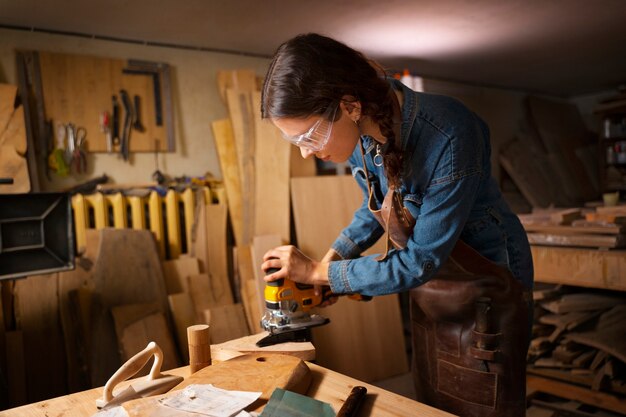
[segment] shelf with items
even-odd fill
[[[598,116],[601,123],[601,128],[598,140],[598,151],[600,184],[602,192],[621,191],[626,190],[626,99],[622,97],[598,105],[594,113]]]

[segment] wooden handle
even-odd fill
[[[355,386],[351,391],[348,397],[345,401],[343,405],[335,417],[355,417],[357,414],[361,404],[367,392],[366,388],[362,386]]]
[[[113,390],[117,384],[126,380],[136,374],[149,360],[153,355],[155,359],[148,378],[148,380],[158,379],[161,376],[160,371],[163,360],[163,353],[160,347],[154,342],[150,342],[144,350],[136,354],[121,366],[111,377],[107,382],[104,388],[103,397],[103,402],[106,403],[110,402],[113,398]]]
[[[203,368],[212,364],[210,342],[209,325],[195,325],[187,328],[190,368],[192,374]]]

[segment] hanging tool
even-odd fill
[[[100,131],[105,134],[107,153],[111,153],[113,149],[113,138],[111,126],[111,118],[109,112],[105,111],[100,114],[99,123],[100,121]]]
[[[86,155],[84,151],[85,144],[86,138],[86,129],[82,127],[77,127],[73,135],[74,137],[74,143],[73,160],[75,172],[81,174],[86,172]]]
[[[154,342],[150,342],[145,349],[132,357],[117,370],[107,382],[103,390],[103,397],[95,401],[98,408],[109,408],[130,400],[165,393],[183,381],[184,377],[164,374],[160,372],[163,359],[163,353],[160,347]],[[134,383],[114,396],[113,391],[116,385],[133,376],[142,369],[145,365],[154,355],[154,361],[149,376],[145,379]]]
[[[125,89],[120,90],[120,95],[124,109],[125,114],[124,118],[124,122],[122,131],[120,147],[120,153],[125,161],[128,161],[129,157],[129,146],[131,131],[131,125],[134,118],[134,113],[132,103],[128,93]]]
[[[283,278],[273,281],[267,282],[264,293],[266,306],[266,311],[261,321],[261,327],[271,334],[259,340],[256,344],[260,347],[291,341],[311,341],[310,328],[327,324],[331,320],[316,314],[311,314],[310,310],[337,295],[331,292],[329,287],[323,287],[321,295],[315,295],[314,286],[297,283],[287,278]],[[361,301],[369,301],[372,297],[352,294],[348,297]],[[273,268],[265,272],[269,274],[279,271]]]
[[[144,132],[146,130],[141,121],[141,103],[140,105],[141,99],[139,95],[134,95],[133,99],[134,105],[134,118],[132,128],[140,132]]]
[[[116,95],[112,95],[112,119],[111,121],[112,143],[117,146],[120,145],[119,126],[119,104]]]
[[[58,176],[64,177],[69,174],[69,168],[65,160],[65,154],[64,150],[65,146],[66,126],[61,123],[57,123],[56,128],[55,144],[54,148],[48,157],[48,165]]]

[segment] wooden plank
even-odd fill
[[[626,362],[626,305],[617,305],[609,311],[602,314],[595,329],[587,331],[575,332],[569,332],[567,337],[571,340],[609,353],[624,362]]]
[[[18,153],[22,156],[26,154],[27,146],[26,129],[24,115],[24,107],[20,105],[20,106],[16,108],[4,131],[0,135],[0,146],[5,145],[10,145],[14,147]]]
[[[564,284],[595,288],[613,289],[622,291],[626,290],[626,251],[621,250],[611,251],[605,251],[573,248],[538,246],[531,246],[536,281],[548,283]]]
[[[29,277],[15,282],[16,318],[19,330],[23,331],[24,355],[26,361],[26,373],[28,401],[33,402],[62,395],[67,393],[67,383],[64,346],[58,314],[59,305],[58,300],[58,283],[56,274]],[[41,354],[42,346],[45,346],[45,355]],[[40,375],[47,375],[43,379]]]
[[[168,314],[167,297],[161,264],[153,234],[148,230],[108,229],[99,230],[101,236],[99,251],[93,272],[94,288],[92,304],[92,337],[90,363],[92,384],[104,385],[110,376],[118,369],[121,364],[117,351],[117,340],[113,320],[109,309],[115,306],[146,303],[158,303],[160,313]]]
[[[31,187],[27,163],[25,158],[20,156],[13,145],[2,145],[0,148],[0,178],[12,178],[15,182],[12,184],[4,184],[0,185],[2,193],[26,193],[30,191]]]
[[[306,361],[314,361],[316,356],[315,353],[315,348],[311,342],[286,342],[264,347],[260,347],[256,346],[256,342],[270,334],[266,330],[256,334],[242,337],[222,343],[211,345],[212,358],[220,360],[226,360],[232,355],[239,355],[247,353],[253,353],[284,354],[294,356]]]
[[[257,294],[258,288],[256,280],[254,278],[254,267],[251,255],[251,250],[250,246],[238,246],[236,249],[237,268],[241,290],[242,301],[246,315],[247,322],[251,333],[256,333],[261,331],[260,322],[264,310],[259,307]]]
[[[154,341],[163,351],[163,362],[162,371],[173,369],[179,366],[179,362],[176,348],[169,327],[163,314],[157,311],[139,319],[129,324],[121,330],[120,340],[120,344],[122,348],[122,359],[125,361],[145,348],[150,341]],[[149,369],[147,366],[142,374],[146,374]]]
[[[290,242],[290,201],[289,190],[291,143],[283,139],[279,130],[266,119],[262,119],[260,106],[261,98],[261,93],[257,91],[253,93],[252,97],[255,128],[254,165],[255,184],[254,188],[255,196],[255,211],[253,236],[272,234],[278,234],[284,243]]]
[[[39,52],[39,59],[46,117],[57,122],[67,123],[71,122],[87,130],[86,145],[88,152],[106,152],[106,135],[99,130],[99,116],[104,110],[111,109],[111,96],[124,89],[132,96],[137,95],[141,96],[141,121],[146,129],[143,133],[133,129],[129,145],[130,152],[142,152],[158,150],[168,152],[167,117],[163,117],[163,126],[157,126],[154,108],[155,97],[152,77],[148,75],[137,75],[123,74],[122,70],[127,66],[125,60],[99,57],[43,52]],[[118,94],[122,116],[121,125],[123,122],[123,108]]]
[[[574,225],[570,226],[564,225],[524,225],[524,229],[528,232],[535,232],[544,234],[563,235],[595,234],[606,235],[618,235],[623,234],[626,229],[623,225],[618,225],[596,226],[595,225],[585,226],[579,223],[579,225]]]
[[[236,243],[250,245],[255,228],[255,200],[256,195],[255,188],[255,143],[254,139],[255,131],[252,97],[251,92],[242,90],[227,89],[226,95],[227,99],[227,106],[229,111],[236,151],[242,198],[242,241]]]
[[[5,333],[6,348],[6,352],[8,392],[8,399],[10,407],[16,407],[28,403],[28,395],[26,381],[26,367],[25,348],[23,338],[23,332],[19,330],[12,330]]]
[[[556,300],[539,303],[543,308],[555,314],[564,314],[573,312],[602,310],[606,310],[624,302],[623,298],[616,295],[597,294],[588,292],[580,292],[582,293],[565,294]]]
[[[321,309],[317,312],[331,319],[331,324],[313,330],[318,362],[322,365],[365,381],[378,380],[407,372],[408,368],[399,302],[396,295],[376,297],[371,302],[357,302],[343,298],[331,307]],[[291,187],[295,224],[299,246],[304,253],[314,259],[321,259],[340,232],[351,220],[354,212],[362,203],[363,195],[352,176],[325,176],[323,177],[293,178]],[[383,247],[382,240],[366,253],[380,252]]]
[[[231,121],[228,119],[213,121],[212,127],[224,183],[228,201],[228,209],[235,239],[236,245],[243,245],[243,201],[242,188],[233,130]]]
[[[527,233],[528,240],[530,244],[540,245],[561,246],[587,247],[606,248],[620,248],[626,246],[626,238],[622,235],[603,235],[581,234],[569,234],[565,235],[541,233]]]
[[[96,230],[87,228],[85,236],[85,250],[76,260],[75,270],[60,272],[58,276],[59,315],[64,339],[67,368],[68,386],[70,392],[76,392],[91,387],[90,375],[88,367],[91,337],[90,330],[90,302],[94,286],[92,274],[99,248],[100,236]]]
[[[181,358],[184,364],[189,364],[189,352],[187,336],[187,328],[197,323],[193,301],[188,293],[184,292],[182,293],[168,295],[168,300],[171,314],[173,319],[176,335],[178,350],[181,354]]]
[[[268,251],[274,248],[282,245],[281,237],[278,235],[266,235],[262,236],[255,236],[251,248],[251,256],[254,275],[254,280],[256,283],[256,295],[260,311],[265,311],[265,298],[264,293],[266,284],[264,280],[265,273],[261,268],[264,254]]]
[[[188,277],[192,275],[196,275],[200,273],[200,268],[197,257],[180,257],[176,259],[165,261],[162,264],[163,273],[167,294],[174,294],[188,291]]]
[[[216,344],[225,342],[249,335],[249,332],[242,304],[238,304],[224,305],[213,307],[204,311],[204,322],[210,326],[210,336],[211,344]]]
[[[626,413],[626,399],[609,394],[581,387],[571,384],[529,374],[527,377],[527,387],[534,390],[549,393],[564,398],[578,401],[620,413]]]
[[[227,206],[224,204],[210,204],[205,206],[207,238],[207,264],[211,287],[211,293],[215,304],[220,305],[224,305],[233,303],[233,294],[230,282],[228,268],[227,226]]]
[[[193,302],[194,311],[196,320],[198,323],[202,323],[204,316],[204,310],[217,305],[213,294],[212,283],[208,274],[199,274],[195,275],[191,275],[187,278],[188,282],[189,293]]]
[[[17,87],[16,85],[0,83],[0,136],[5,129],[14,112],[14,106],[15,100],[17,93]]]
[[[251,69],[238,69],[234,70],[221,70],[217,72],[217,81],[218,89],[222,102],[226,104],[226,89],[236,89],[248,91],[252,91],[256,90],[257,83],[255,71]]]

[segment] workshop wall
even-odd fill
[[[219,98],[216,81],[217,70],[245,68],[253,69],[259,76],[264,74],[270,60],[229,54],[140,45],[34,32],[0,29],[0,82],[17,84],[15,50],[35,50],[126,59],[135,59],[169,63],[172,68],[172,93],[175,125],[176,149],[175,153],[160,153],[158,157],[159,169],[171,176],[200,176],[208,172],[221,179],[221,174],[210,123],[227,116],[227,110]],[[129,164],[114,154],[96,153],[88,155],[88,173],[66,178],[53,177],[51,182],[42,177],[42,189],[48,191],[59,190],[106,173],[115,183],[142,182],[151,182],[151,175],[156,169],[155,155],[151,153],[133,153]]]

